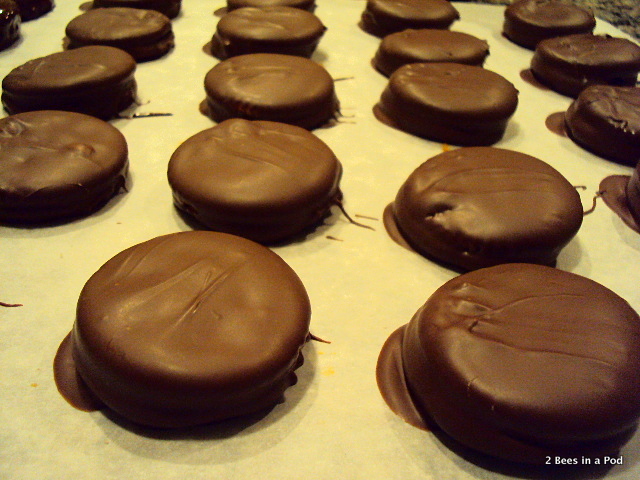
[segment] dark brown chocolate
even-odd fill
[[[389,34],[407,29],[447,29],[455,20],[459,19],[459,13],[449,1],[445,0],[367,0],[366,6],[361,17],[360,27],[366,32],[379,37],[383,37]]]
[[[120,49],[106,46],[87,46],[34,59],[13,69],[2,81],[2,102],[6,111],[10,114],[36,110],[62,110],[83,113],[105,119],[114,117],[134,102],[136,87],[134,75],[136,63],[132,56]]]
[[[210,129],[200,132],[183,143],[172,156],[168,168],[168,177],[172,190],[176,207],[209,228],[242,236],[261,243],[272,243],[282,241],[318,223],[341,196],[339,186],[342,169],[336,157],[326,144],[305,129],[282,123],[229,119]]]
[[[392,408],[402,414],[404,401],[409,412],[417,411],[428,424],[432,423],[463,446],[503,460],[545,465],[549,458],[615,455],[634,429],[640,416],[640,318],[627,302],[605,287],[587,278],[548,267],[526,264],[507,264],[479,270],[459,276],[441,286],[418,311],[408,325],[389,339],[398,345],[395,349],[386,344],[378,364],[380,389]],[[399,348],[401,355],[392,355]]]
[[[33,20],[42,16],[51,11],[55,6],[54,0],[15,0],[19,7],[21,17],[23,22]]]
[[[308,11],[291,7],[264,7],[260,8],[246,7],[231,11],[220,19],[211,43],[211,51],[217,58],[224,59],[239,55],[253,53],[276,53],[301,56],[307,58],[311,57],[326,29],[318,17]]]
[[[607,35],[576,34],[544,40],[538,43],[531,61],[531,71],[539,81],[558,93],[575,98],[579,93],[590,85],[599,84],[622,86],[635,86],[640,68],[640,47],[629,40]]]
[[[486,41],[465,33],[446,30],[432,29],[410,29],[390,34],[383,38],[373,60],[374,67],[388,77],[401,66],[412,63],[427,62],[447,62],[460,63],[469,65],[482,66],[489,53],[489,47]]]
[[[630,228],[640,234],[640,196],[639,194],[640,186],[637,173],[632,176],[626,175],[614,175],[606,177],[600,182],[598,194],[604,201],[607,206]]]
[[[138,62],[159,58],[169,52],[174,46],[174,38],[170,18],[156,11],[132,8],[115,8],[106,8],[92,9],[73,19],[67,25],[65,31],[68,41],[67,48],[71,49],[89,45],[104,45],[119,48],[129,53]]]
[[[227,0],[227,10],[232,11],[239,8],[248,7],[262,8],[266,7],[283,6],[301,9],[309,11],[313,11],[315,8],[315,0]]]
[[[252,120],[265,120],[286,123],[309,129],[316,128],[336,118],[339,104],[335,92],[333,79],[322,66],[308,59],[290,55],[257,53],[238,56],[220,62],[209,71],[205,78],[205,91],[207,95],[205,111],[214,121],[219,122],[231,118],[242,118]]]
[[[177,17],[181,9],[181,0],[93,0],[93,8],[102,8],[123,7],[157,11],[165,15],[171,19]]]
[[[515,111],[518,103],[518,92],[510,82],[500,75],[480,67],[453,63],[416,63],[402,66],[392,74],[379,102],[374,108],[374,113],[379,120],[404,131],[427,139],[457,145],[491,145],[500,140],[504,134],[509,119]]]
[[[20,31],[21,19],[18,6],[14,0],[0,0],[0,52],[15,43],[20,37]]]
[[[304,286],[293,270],[275,253],[249,240],[221,233],[196,231],[161,236],[130,248],[112,258],[91,277],[80,294],[75,324],[71,334],[73,361],[82,380],[93,394],[109,408],[132,422],[153,427],[188,427],[263,411],[283,400],[284,391],[296,381],[294,370],[302,363],[301,350],[309,335],[310,305]]]
[[[66,220],[87,215],[97,210],[124,187],[128,163],[127,143],[123,135],[113,126],[96,118],[76,113],[59,111],[34,111],[3,118],[0,122],[0,222],[15,224],[31,224]]]
[[[532,51],[541,40],[573,34],[586,33],[591,33],[596,25],[595,18],[592,12],[576,5],[557,0],[517,0],[506,8],[504,14],[503,34],[511,41]]]
[[[472,270],[502,263],[521,262],[554,265],[559,252],[575,235],[581,226],[583,215],[581,200],[576,190],[559,172],[537,158],[518,152],[490,147],[467,147],[442,153],[428,160],[415,170],[401,187],[393,204],[393,217],[401,234],[414,249],[428,257],[463,270]]]
[[[616,87],[604,85],[594,85],[583,90],[570,106],[565,115],[565,122],[568,135],[578,144],[597,155],[625,165],[634,166],[640,161],[640,88],[634,87]]]

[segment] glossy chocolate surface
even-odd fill
[[[238,56],[220,62],[209,71],[205,77],[206,103],[209,115],[216,123],[231,118],[242,118],[252,120],[266,120],[286,123],[310,129],[323,125],[336,116],[338,111],[338,100],[335,93],[333,80],[327,71],[320,65],[308,59],[289,55],[257,53]]]
[[[21,19],[18,7],[14,0],[0,0],[0,51],[4,50],[15,42],[20,36],[20,31]]]
[[[315,0],[227,0],[227,9],[230,11],[240,8],[247,7],[254,7],[258,8],[279,6],[283,6],[301,9],[309,11],[313,11],[315,7]]]
[[[531,60],[531,69],[536,78],[542,83],[557,92],[570,97],[577,97],[580,92],[590,85],[599,84],[622,86],[635,86],[640,68],[640,46],[626,39],[607,35],[575,34],[540,41]]]
[[[596,23],[593,13],[576,5],[556,0],[517,0],[507,7],[504,14],[503,34],[512,41],[517,44],[533,50],[541,40],[567,35],[592,32]]]
[[[51,11],[55,6],[54,0],[15,0],[19,7],[22,21],[29,21],[38,18]]]
[[[62,110],[79,112],[105,119],[113,117],[133,103],[136,89],[134,74],[136,63],[132,56],[120,49],[106,46],[88,46],[57,53],[31,60],[13,69],[2,81],[2,102],[6,111],[11,114],[35,110]]]
[[[176,207],[211,229],[239,235],[261,243],[280,241],[318,223],[340,197],[339,182],[342,170],[340,163],[328,146],[313,134],[302,128],[280,123],[237,119],[230,119],[210,129],[200,132],[183,143],[172,156],[169,163],[168,176]]]
[[[170,18],[154,10],[115,7],[94,9],[88,11],[72,20],[67,24],[65,32],[69,41],[67,48],[71,49],[89,45],[104,45],[119,48],[126,51],[138,61],[155,59],[167,53],[174,45],[174,39]]]
[[[157,11],[165,15],[171,19],[177,17],[180,12],[181,6],[181,0],[93,0],[93,8],[102,8],[123,7]]]
[[[583,215],[582,205],[576,189],[555,169],[538,159],[522,153],[490,147],[467,147],[446,152],[429,159],[414,171],[400,189],[393,205],[393,213],[400,232],[412,247],[429,257],[464,270],[472,270],[502,263],[521,262],[553,265],[559,252],[573,237],[581,226]]]
[[[388,77],[401,66],[412,63],[425,62],[447,62],[460,63],[469,65],[482,66],[485,59],[489,54],[489,46],[486,41],[465,33],[446,30],[432,29],[410,29],[387,35],[382,41],[373,60],[374,67]]]
[[[78,373],[94,395],[111,409],[133,422],[154,427],[186,427],[258,412],[281,402],[285,390],[296,381],[294,370],[301,364],[300,350],[307,340],[310,317],[309,299],[299,278],[281,258],[266,248],[243,238],[215,232],[193,231],[161,236],[125,250],[108,261],[86,283],[79,298],[76,321],[72,333],[73,355]]]
[[[69,219],[87,215],[101,207],[124,187],[128,161],[128,152],[126,140],[119,131],[108,123],[90,116],[70,112],[56,111],[37,111],[14,115],[0,120],[0,221],[5,223],[26,224],[49,222]]]
[[[480,67],[453,63],[418,63],[405,65],[394,72],[374,109],[377,117],[384,122],[409,133],[431,140],[458,145],[491,145],[502,138],[509,119],[515,111],[518,103],[518,92],[510,82],[500,75]]]
[[[635,427],[640,413],[640,318],[627,302],[605,287],[587,278],[548,267],[526,264],[508,264],[479,270],[459,276],[441,286],[418,311],[405,329],[396,335],[401,349],[401,365],[412,403],[422,415],[464,446],[504,460],[545,465],[548,456],[614,455]],[[382,384],[380,389],[396,387]]]
[[[447,29],[455,20],[459,19],[459,13],[448,0],[367,0],[366,7],[362,14],[360,25],[363,30],[375,36],[383,37],[389,34],[407,29],[422,29],[426,28]]]
[[[603,85],[594,85],[583,90],[570,106],[565,115],[565,120],[567,132],[574,141],[588,150],[604,158],[634,167],[640,160],[640,87],[618,87]]]
[[[276,53],[311,57],[326,29],[318,17],[308,11],[291,7],[265,7],[261,8],[247,7],[234,10],[223,16],[218,23],[216,32],[212,40],[212,53],[219,58],[223,59],[239,55],[253,53]]]

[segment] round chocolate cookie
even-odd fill
[[[75,218],[87,215],[97,210],[124,187],[128,163],[128,152],[126,140],[116,128],[99,119],[78,113],[58,111],[37,111],[18,114],[0,119],[0,222],[15,224],[45,223]]]
[[[478,66],[482,66],[489,53],[489,47],[486,41],[465,33],[446,30],[432,29],[410,29],[390,34],[383,38],[373,60],[374,67],[386,76],[390,75],[401,66],[412,63],[443,62],[451,62]]]
[[[106,8],[119,7],[134,8],[148,10],[154,10],[159,12],[171,19],[177,17],[180,12],[181,6],[181,0],[93,0],[93,8]]]
[[[626,225],[633,230],[640,233],[640,161],[636,166],[632,175],[612,175],[605,178],[600,182],[598,194],[612,211],[617,214]]]
[[[420,253],[463,270],[471,270],[503,263],[520,262],[554,265],[559,252],[575,235],[582,224],[583,210],[578,192],[559,172],[537,158],[518,152],[490,147],[467,147],[442,153],[426,161],[413,172],[401,187],[392,206],[392,217],[405,240]]]
[[[640,47],[629,40],[607,35],[575,34],[544,40],[538,43],[531,61],[531,70],[536,79],[553,90],[566,96],[575,97],[585,88],[594,84],[605,84],[619,86],[635,86],[640,68]]]
[[[18,7],[14,0],[0,0],[0,51],[5,49],[17,41],[20,36],[20,31],[21,19]]]
[[[541,40],[567,35],[592,32],[596,24],[595,18],[592,12],[576,5],[556,0],[517,0],[505,9],[503,29],[503,34],[511,41],[532,51]]]
[[[590,151],[602,157],[630,166],[635,166],[640,160],[640,87],[618,87],[603,85],[595,85],[584,89],[572,103],[565,114],[565,123],[568,135],[578,144]]]
[[[452,63],[416,63],[402,66],[392,74],[379,102],[374,108],[374,113],[379,120],[403,131],[431,140],[459,145],[490,145],[500,140],[504,134],[509,119],[515,111],[518,103],[518,92],[512,84],[499,74],[474,66]]]
[[[315,0],[227,0],[227,11],[232,11],[239,8],[248,7],[262,8],[278,6],[283,6],[301,9],[303,10],[312,11],[315,9]]]
[[[366,7],[361,16],[360,27],[366,32],[379,37],[383,37],[389,34],[407,29],[447,29],[455,20],[459,19],[459,13],[448,0],[367,0]]]
[[[222,17],[219,22],[211,43],[211,51],[216,57],[223,59],[239,55],[253,53],[275,53],[311,57],[326,29],[318,17],[307,11],[290,7],[266,7],[262,8],[246,7],[231,11]]]
[[[89,46],[56,53],[32,60],[12,70],[2,81],[2,102],[6,111],[10,114],[36,110],[62,110],[79,112],[105,119],[114,117],[134,102],[136,87],[134,76],[136,62],[132,56],[120,49],[106,46]]]
[[[505,460],[544,465],[548,458],[615,455],[634,430],[640,416],[640,318],[627,302],[610,290],[590,279],[549,267],[526,264],[507,264],[479,270],[459,276],[441,286],[418,311],[409,323],[394,334],[383,348],[378,363],[378,383],[383,396],[401,417],[406,409],[415,421],[414,411],[428,425],[465,447]]]
[[[104,45],[119,48],[127,52],[138,62],[159,58],[169,52],[174,46],[174,38],[170,18],[154,10],[147,10],[131,8],[119,8],[115,7],[94,9],[88,11],[70,21],[66,27],[65,31],[68,41],[67,49],[71,49],[91,45]]]
[[[304,286],[293,270],[278,256],[267,248],[243,238],[221,233],[197,231],[165,235],[134,246],[118,254],[101,267],[85,284],[78,301],[76,321],[71,334],[72,353],[79,376],[93,394],[109,408],[132,422],[153,427],[187,427],[259,412],[284,400],[284,391],[296,382],[295,369],[302,364],[301,350],[309,335],[310,305]]]
[[[19,7],[20,15],[23,22],[29,21],[40,17],[54,9],[55,4],[53,0],[15,0]]]
[[[168,178],[172,189],[176,207],[209,228],[242,236],[261,243],[271,243],[283,240],[317,224],[340,198],[339,183],[342,171],[341,165],[329,147],[313,134],[302,128],[275,122],[229,119],[210,129],[200,132],[183,143],[172,156],[168,168]]]
[[[333,79],[322,66],[308,59],[295,56],[278,54],[257,53],[238,56],[220,62],[207,73],[204,85],[207,96],[203,109],[214,121],[219,122],[231,118],[243,118],[251,120],[266,120],[287,123],[309,129],[321,126],[337,116],[339,104],[335,92]]]

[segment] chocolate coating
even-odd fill
[[[65,32],[69,42],[67,48],[71,49],[89,45],[104,45],[119,48],[130,54],[137,61],[142,61],[156,59],[168,53],[174,47],[174,38],[170,18],[154,10],[147,10],[131,8],[115,8],[102,8],[90,10],[72,20],[67,24]]]
[[[526,264],[507,264],[467,273],[444,284],[428,299],[397,338],[401,349],[401,367],[409,392],[405,396],[423,416],[462,445],[495,457],[511,461],[544,464],[547,456],[577,457],[615,454],[637,424],[640,413],[640,318],[627,302],[608,289],[590,279],[548,267]],[[384,395],[386,385],[380,384]]]
[[[634,167],[640,160],[640,88],[634,87],[616,87],[604,85],[594,85],[583,90],[570,106],[565,115],[565,122],[568,134],[575,142],[599,156]]]
[[[614,175],[608,176],[601,180],[599,187],[598,194],[609,208],[630,228],[640,234],[640,187],[638,173],[631,176],[627,175]]]
[[[489,53],[489,47],[487,42],[465,33],[434,29],[410,29],[390,34],[383,38],[373,60],[374,67],[388,77],[401,66],[412,63],[427,62],[447,62],[460,63],[469,65],[482,66]]]
[[[20,31],[21,19],[18,6],[14,0],[0,0],[0,52],[14,43],[20,36]]]
[[[93,0],[93,8],[106,8],[119,7],[134,8],[148,10],[155,10],[165,15],[171,19],[177,17],[180,12],[181,6],[181,0]]]
[[[446,152],[429,159],[414,171],[400,188],[393,205],[393,213],[400,232],[412,247],[429,257],[465,270],[477,269],[502,263],[521,262],[553,265],[561,249],[574,237],[581,225],[583,216],[582,205],[577,191],[559,172],[537,158],[518,152],[490,147],[467,147]]]
[[[541,41],[537,46],[531,62],[531,70],[537,80],[557,92],[570,97],[575,97],[588,86],[596,84],[605,84],[619,86],[635,86],[640,68],[640,46],[626,39],[605,35],[575,34]]]
[[[389,34],[407,29],[423,29],[428,28],[447,29],[455,20],[459,19],[459,13],[448,0],[367,0],[366,7],[362,14],[360,25],[363,30],[375,36],[383,37]]]
[[[40,17],[54,9],[55,4],[53,0],[15,0],[19,7],[21,17],[23,22],[32,20]]]
[[[227,0],[227,10],[231,11],[239,8],[248,7],[262,8],[278,6],[283,6],[301,9],[309,11],[313,11],[315,8],[315,0]]]
[[[325,143],[305,129],[281,123],[231,119],[195,135],[183,143],[172,156],[168,168],[168,178],[172,189],[176,207],[211,229],[239,235],[261,243],[271,243],[282,240],[318,223],[340,197],[339,185],[342,169],[334,154]]]
[[[252,120],[266,120],[287,123],[309,129],[325,124],[336,116],[338,109],[338,100],[335,93],[333,80],[327,71],[320,65],[308,59],[295,56],[277,54],[258,53],[238,56],[220,62],[209,71],[205,77],[206,105],[209,116],[217,123],[230,118],[242,118]]]
[[[626,193],[629,210],[637,225],[640,226],[640,161],[636,166],[633,173],[629,179],[626,188]]]
[[[108,261],[85,284],[78,301],[76,321],[72,332],[73,354],[78,373],[92,392],[111,409],[133,422],[154,427],[186,427],[258,412],[273,406],[282,400],[285,389],[296,382],[294,370],[301,364],[301,349],[307,340],[310,316],[309,300],[303,285],[293,270],[273,252],[249,240],[221,233],[197,231],[177,233],[158,237],[125,250]]]
[[[575,5],[556,0],[517,0],[507,7],[504,14],[503,34],[511,41],[532,51],[541,40],[573,34],[586,33],[591,33],[596,25],[595,18],[592,12]]]
[[[87,46],[34,59],[12,70],[2,81],[2,102],[6,111],[11,114],[36,110],[61,110],[79,112],[105,119],[112,118],[133,103],[136,89],[134,74],[136,63],[132,56],[120,49],[106,46]]]
[[[0,222],[17,224],[40,223],[64,220],[86,215],[100,208],[124,186],[128,163],[128,152],[126,140],[116,128],[101,120],[77,113],[58,111],[37,111],[14,115],[0,120]]]
[[[307,11],[291,7],[266,7],[260,8],[247,7],[234,10],[223,16],[218,23],[216,32],[212,40],[212,53],[219,58],[223,59],[239,55],[251,53],[275,53],[295,55],[309,58],[315,50],[326,29],[318,17]]]
[[[402,130],[427,139],[459,145],[491,145],[502,138],[509,119],[515,111],[518,101],[518,92],[512,84],[499,74],[474,66],[451,63],[417,63],[402,66],[392,74],[379,102],[373,111],[380,120]]]

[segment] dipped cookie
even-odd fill
[[[415,426],[431,429],[458,453],[467,449],[506,461],[540,465],[549,464],[548,458],[569,458],[615,456],[634,431],[640,416],[640,318],[627,302],[610,290],[590,279],[549,267],[527,264],[507,264],[474,271],[450,280],[439,288],[416,313],[409,323],[392,334],[382,349],[377,366],[378,385],[385,400],[393,410]]]
[[[379,37],[383,37],[389,34],[407,29],[447,29],[455,20],[459,19],[459,13],[449,1],[445,0],[367,0],[366,6],[361,16],[360,27],[366,32]]]
[[[36,19],[44,15],[53,10],[55,4],[53,0],[15,0],[18,5],[22,21],[24,22]]]
[[[309,336],[310,308],[309,298],[299,277],[281,258],[268,249],[246,239],[221,233],[199,231],[170,234],[149,240],[123,251],[104,264],[86,283],[79,297],[73,330],[60,348],[54,364],[57,385],[62,394],[71,401],[77,398],[64,380],[73,375],[62,368],[73,368],[90,394],[112,411],[136,424],[164,428],[189,427],[265,411],[283,401],[285,389],[296,383],[295,369],[302,364],[301,350]]]
[[[99,119],[78,113],[59,111],[33,111],[6,117],[0,120],[0,222],[10,224],[42,224],[65,221],[88,215],[98,210],[110,199],[124,188],[128,165],[128,148],[124,136],[113,126]]]
[[[208,228],[242,236],[261,243],[271,243],[283,241],[317,225],[341,197],[339,186],[342,167],[330,148],[316,136],[302,128],[276,122],[229,119],[210,129],[200,132],[184,142],[171,157],[168,169],[168,179],[173,192],[174,203],[178,209]]]
[[[457,145],[492,145],[503,137],[509,119],[515,111],[518,103],[518,93],[513,84],[500,75],[481,67],[454,63],[415,63],[402,66],[393,73],[374,110],[376,117],[384,123],[422,138]]]
[[[119,7],[134,8],[148,10],[154,10],[159,12],[171,19],[177,17],[181,9],[181,0],[93,0],[93,8],[108,8]]]
[[[432,259],[461,270],[471,270],[504,263],[521,262],[554,265],[561,250],[576,234],[582,224],[583,212],[581,201],[576,189],[556,170],[541,160],[519,152],[491,147],[466,147],[445,152],[426,161],[413,172],[401,187],[394,201],[385,214],[385,222],[392,222],[388,229],[392,233],[396,227],[403,239],[416,251]]]

